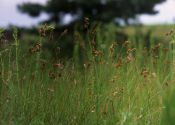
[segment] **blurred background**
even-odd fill
[[[76,31],[80,32],[83,41],[86,41],[86,35],[88,29],[96,27],[98,25],[101,31],[97,32],[101,35],[99,38],[105,37],[105,35],[109,34],[107,37],[111,38],[108,42],[112,41],[112,38],[120,42],[124,41],[129,40],[137,42],[143,41],[147,43],[148,46],[150,42],[158,41],[163,42],[171,40],[164,35],[174,27],[175,19],[175,0],[88,0],[39,0],[0,0],[0,27],[4,28],[6,29],[5,38],[3,38],[9,41],[13,39],[12,32],[12,27],[14,26],[18,27],[19,33],[19,38],[24,42],[34,43],[38,36],[38,29],[37,27],[43,24],[47,24],[55,28],[52,34],[52,40],[50,37],[45,39],[44,47],[52,53],[55,53],[55,49],[52,49],[58,47],[62,49],[63,54],[61,55],[62,57],[66,56],[72,56],[75,45],[75,36]],[[66,34],[66,37],[59,39],[61,38],[57,36],[63,35],[61,34]],[[50,40],[54,42],[48,42],[48,38]],[[57,45],[54,43],[58,43]]]
[[[119,10],[123,8],[124,9],[122,13],[127,16],[134,17],[128,14],[127,10],[128,11],[137,15],[134,15],[134,16],[136,22],[130,21],[130,22],[134,23],[138,22],[146,25],[165,24],[171,24],[175,22],[175,0],[154,0],[150,1],[150,5],[149,6],[149,1],[144,0],[138,1],[140,0],[128,0],[130,1],[122,0],[112,0],[116,5],[110,9],[110,5],[106,5],[106,9],[110,10],[111,9],[114,13],[112,17],[111,15],[111,20],[116,15],[116,18],[122,16],[118,14],[117,14]],[[36,10],[37,6],[33,6],[33,10],[31,5],[36,5],[47,6],[49,3],[47,0],[1,0],[0,5],[0,27],[8,27],[9,25],[13,25],[25,27],[29,27],[35,25],[36,25],[40,22],[46,20],[48,20],[51,14],[52,13],[46,12],[46,9],[41,11],[38,6],[38,10],[37,8]],[[69,22],[73,19],[73,15],[78,12],[80,13],[81,13],[81,7],[85,7],[89,6],[89,10],[91,9],[95,13],[101,15],[105,14],[104,12],[100,12],[98,6],[100,6],[100,3],[104,3],[101,5],[108,4],[108,0],[92,0],[92,2],[87,3],[82,0],[76,1],[78,2],[71,0],[50,0],[50,4],[53,2],[51,1],[55,2],[54,5],[51,5],[53,10],[50,11],[52,11],[56,10],[59,16],[61,14],[64,19],[65,23]],[[31,4],[30,9],[25,8],[25,3],[29,3]],[[33,11],[40,11],[38,15],[33,13],[29,14],[29,13]],[[153,15],[152,15],[152,9],[158,12]],[[65,5],[66,1],[71,4],[65,6]],[[68,7],[72,6],[72,8],[67,9],[69,8]],[[83,5],[77,5],[81,3]],[[123,22],[120,19],[121,23]],[[98,13],[95,11],[99,11]],[[74,11],[78,11],[76,12],[72,12]],[[21,6],[21,8],[18,7]],[[145,9],[147,8],[148,10]],[[137,10],[138,12],[135,11]]]

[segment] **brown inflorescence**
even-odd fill
[[[35,45],[29,48],[29,52],[32,54],[40,51],[41,49],[41,44],[40,43],[36,43]]]
[[[147,78],[149,74],[149,71],[145,68],[143,68],[141,72],[141,75],[145,78]]]

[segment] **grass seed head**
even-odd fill
[[[147,78],[149,74],[149,71],[145,68],[143,68],[141,72],[141,75],[145,78]]]
[[[55,80],[56,78],[56,74],[54,72],[50,71],[49,74],[49,78]]]

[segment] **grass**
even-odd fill
[[[4,48],[0,52],[0,124],[5,125],[63,125],[173,125],[175,122],[173,118],[175,117],[174,106],[175,100],[173,99],[174,95],[174,60],[173,42],[163,43],[152,43],[150,49],[146,48],[143,44],[138,44],[134,41],[124,41],[121,45],[114,41],[114,35],[112,31],[109,30],[101,32],[99,28],[94,34],[89,30],[87,39],[85,40],[87,44],[84,43],[80,32],[75,32],[75,44],[73,58],[64,60],[58,59],[56,60],[42,57],[45,53],[42,49],[42,44],[44,37],[44,29],[41,29],[40,36],[37,41],[30,49],[24,49],[23,43],[17,38],[17,31],[15,28],[14,33],[14,44],[11,44]],[[172,37],[172,41],[174,41],[173,34],[168,34]]]

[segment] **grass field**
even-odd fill
[[[175,97],[175,79],[174,44],[175,40],[173,32],[168,32],[167,36],[169,41],[167,42],[156,41],[151,43],[150,48],[147,48],[144,44],[135,42],[132,38],[119,44],[115,41],[114,37],[113,30],[102,31],[97,30],[96,32],[89,31],[89,36],[86,40],[86,44],[84,43],[80,33],[75,31],[75,43],[73,57],[69,59],[53,59],[48,56],[45,56],[45,52],[42,48],[43,44],[46,40],[42,34],[44,29],[41,29],[40,35],[36,39],[36,43],[30,46],[25,46],[26,44],[18,38],[17,30],[14,30],[14,42],[1,49],[0,54],[0,124],[3,125],[174,125],[175,123],[174,116],[175,118]],[[128,28],[126,32],[131,31]]]

